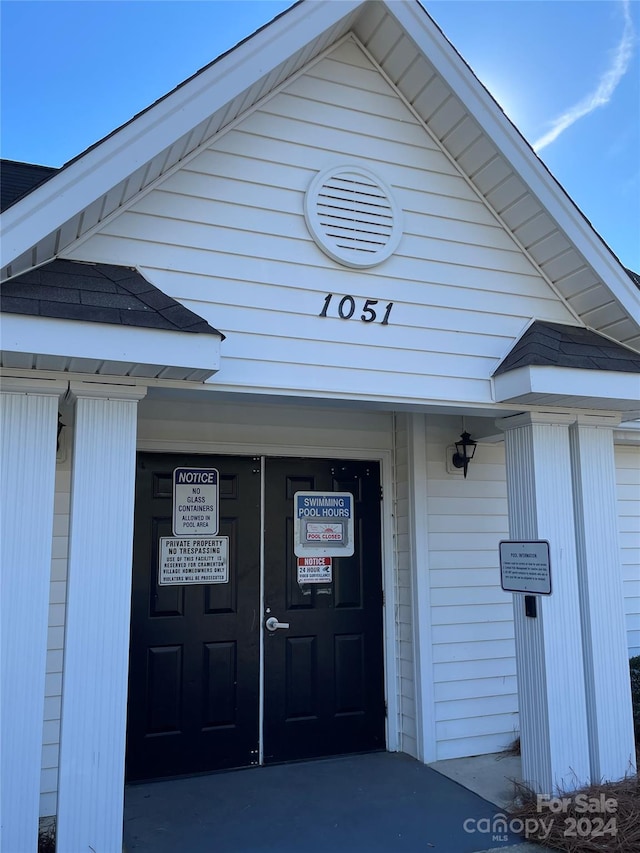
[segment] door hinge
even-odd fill
[[[388,716],[388,705],[386,701],[384,703],[384,715],[386,719]]]
[[[384,496],[383,495],[383,487],[382,484],[379,488],[379,498],[382,502]]]
[[[382,606],[384,607],[386,604],[386,598],[384,590],[382,592]]]

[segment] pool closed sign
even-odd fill
[[[201,537],[214,536],[218,533],[219,517],[219,472],[212,468],[195,468],[179,467],[173,471],[173,535],[179,537]]]

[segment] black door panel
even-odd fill
[[[384,709],[379,467],[377,463],[315,460],[267,459],[266,468],[265,604],[280,621],[289,622],[290,628],[265,634],[265,690],[264,763],[325,756],[384,748]],[[293,540],[293,496],[296,491],[347,491],[355,496],[355,551],[352,557],[333,557],[333,583],[298,585]]]
[[[250,458],[168,456],[142,453],[138,459],[132,605],[127,763],[128,781],[194,773],[257,763],[259,730],[259,645],[260,465]],[[220,536],[229,536],[229,583],[160,587],[157,582],[159,537],[171,535],[172,469],[185,466],[218,468],[220,475]]]

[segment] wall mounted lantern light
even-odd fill
[[[460,436],[460,440],[455,443],[456,451],[453,455],[452,460],[452,464],[457,468],[463,468],[464,476],[466,479],[469,462],[473,459],[476,450],[477,442],[473,440],[468,432],[464,431]]]
[[[58,412],[57,435],[57,451],[61,450],[60,449],[61,436],[63,428],[66,426],[62,421],[62,416],[60,412]]]

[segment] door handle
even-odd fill
[[[265,620],[265,626],[271,633],[279,629],[287,629],[290,627],[290,623],[286,622],[280,622],[275,616],[271,616]]]

